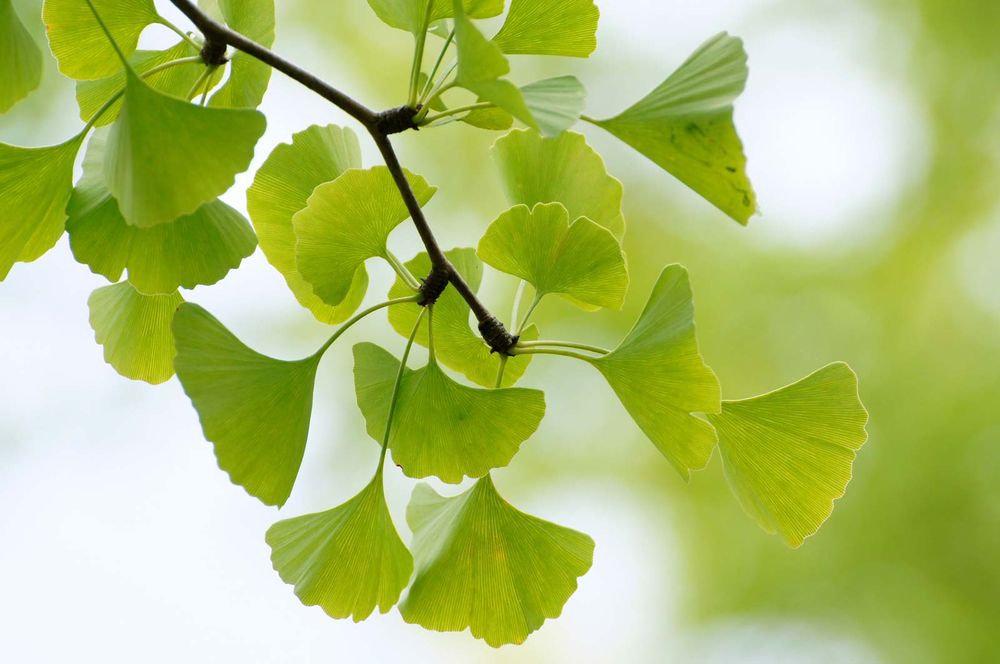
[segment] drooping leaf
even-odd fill
[[[770,393],[746,400],[723,402],[721,413],[708,415],[718,432],[720,449],[728,482],[747,513],[768,533],[780,533],[790,547],[799,547],[807,536],[814,534],[833,511],[833,501],[842,496],[852,475],[852,466],[857,452],[866,441],[867,413],[858,396],[857,376],[845,363],[833,363],[795,383]]]
[[[298,271],[312,287],[315,294],[330,306],[339,305],[349,294],[357,271],[367,259],[377,257],[388,258],[387,239],[394,229],[409,217],[409,213],[389,171],[385,166],[365,170],[349,169],[336,179],[316,187],[305,208],[294,214],[292,221],[297,242],[296,251]],[[436,191],[422,177],[406,172],[417,200],[421,206],[427,203]]]
[[[416,572],[411,588],[399,608],[404,620],[435,631],[463,631],[470,628],[472,635],[493,647],[522,643],[547,620],[558,617],[577,587],[578,581],[592,566],[594,543],[589,536],[518,511],[498,494],[490,477],[486,475],[467,492],[452,498],[442,497],[426,484],[417,485],[407,511],[407,520],[414,533],[413,548]]]
[[[330,306],[313,293],[312,286],[302,278],[296,263],[296,239],[292,221],[293,215],[306,207],[309,197],[318,185],[335,180],[348,169],[361,167],[360,147],[356,135],[351,130],[331,125],[323,127],[315,125],[293,135],[291,144],[279,144],[256,173],[253,184],[247,191],[247,209],[256,230],[261,248],[270,263],[280,272],[299,303],[310,310],[317,319],[330,325],[345,321],[359,306],[367,290],[368,276],[363,264],[356,269],[347,296],[339,306]]]
[[[42,52],[22,23],[12,5],[11,0],[0,0],[0,114],[5,113],[17,102],[25,97],[40,84],[42,70]]]
[[[599,10],[592,0],[512,0],[505,22],[500,31],[493,39],[503,52],[511,54],[553,55],[586,58],[596,49],[596,34],[599,17]]]
[[[104,173],[106,184],[118,203],[123,216],[129,224],[143,228],[172,221],[195,210],[225,192],[234,183],[235,175],[247,169],[253,156],[254,146],[265,130],[265,117],[255,110],[206,108],[154,91],[130,69],[127,73],[123,106],[112,128],[107,143]]]
[[[4,280],[15,262],[30,262],[38,258],[55,245],[65,229],[65,208],[72,190],[73,165],[84,136],[81,134],[60,145],[38,148],[24,148],[0,143],[0,258],[0,280]]]
[[[207,203],[194,212],[173,222],[146,229],[129,226],[119,212],[117,203],[107,190],[101,174],[105,133],[99,130],[90,139],[83,167],[84,174],[74,190],[67,207],[67,228],[74,257],[111,281],[117,281],[127,268],[131,284],[143,294],[171,294],[180,287],[188,289],[217,282],[255,251],[256,238],[248,222],[235,210],[218,200]]]
[[[427,0],[368,0],[369,4],[379,18],[389,26],[417,34],[425,24]],[[462,0],[465,14],[470,18],[488,18],[502,14],[504,7],[504,0]],[[445,18],[450,18],[454,16],[453,0],[434,0],[429,21],[432,24]]]
[[[97,79],[111,75],[122,68],[122,63],[85,0],[44,0],[43,15],[51,50],[57,59],[60,72],[73,79]],[[94,6],[115,42],[126,56],[135,50],[140,35],[147,25],[161,20],[152,0],[90,0]]]
[[[545,408],[544,396],[540,391],[521,388],[483,389],[464,386],[449,378],[432,358],[426,366],[417,370],[406,369],[403,376],[389,438],[393,461],[410,477],[421,478],[435,476],[448,483],[459,483],[466,477],[481,477],[493,469],[506,466],[517,452],[521,444],[531,436],[540,424]],[[366,419],[368,434],[377,441],[381,441],[385,433],[390,397],[399,369],[399,361],[385,350],[371,343],[361,343],[354,346],[356,391],[359,406]]]
[[[175,312],[184,300],[176,291],[161,295],[143,295],[126,281],[96,289],[88,300],[91,326],[95,333],[97,343],[104,347],[104,359],[120,374],[128,378],[159,385],[174,376],[173,360],[175,351],[171,325]]]
[[[224,85],[209,99],[209,106],[231,108],[256,108],[261,102],[267,89],[271,74],[270,66],[238,50],[230,61],[230,74]],[[233,30],[268,48],[272,46],[275,38],[275,13],[274,0],[218,0],[218,5],[225,23]]]
[[[663,270],[637,323],[613,352],[590,361],[605,377],[639,427],[686,480],[690,471],[703,468],[708,462],[717,441],[715,432],[709,424],[691,413],[716,413],[720,411],[720,388],[716,376],[704,362],[699,352],[695,332],[692,295],[686,270],[677,264]]]
[[[533,207],[538,203],[560,202],[566,207],[572,219],[585,217],[608,229],[621,241],[625,226],[622,211],[623,187],[619,181],[607,173],[602,157],[588,145],[584,136],[573,132],[565,132],[555,138],[546,138],[532,130],[516,130],[499,139],[491,150],[499,168],[506,195],[512,205],[521,204]]]
[[[488,107],[473,110],[460,119],[461,121],[472,126],[490,131],[504,131],[510,129],[513,125],[514,119],[510,114],[502,109],[495,107]]]
[[[596,123],[659,165],[739,223],[745,224],[756,211],[756,197],[746,173],[746,158],[733,121],[733,102],[744,89],[748,75],[746,54],[741,40],[723,33],[707,41],[676,71],[650,94],[616,117]]]
[[[205,309],[193,304],[184,304],[178,309],[173,326],[177,351],[175,367],[179,380],[198,413],[206,439],[213,443],[220,468],[228,473],[232,481],[267,505],[283,505],[291,493],[304,454],[311,416],[314,381],[320,357],[316,355],[297,361],[282,361],[259,354],[242,343]]]
[[[378,607],[383,614],[397,603],[412,574],[414,560],[393,526],[384,495],[382,469],[361,493],[345,503],[325,512],[305,515],[275,523],[267,532],[266,541],[272,550],[271,557],[274,568],[285,582],[294,586],[296,594],[306,606],[319,606],[330,616],[341,620],[351,616],[356,623],[366,619]]]
[[[561,203],[537,204],[532,210],[523,205],[514,206],[491,224],[479,244],[478,254],[486,263],[499,270],[518,277],[533,284],[539,298],[552,293],[568,295],[574,300],[599,307],[620,309],[628,288],[628,275],[624,254],[616,239],[608,230],[585,218],[578,219],[571,224],[568,212]]]
[[[575,76],[562,76],[535,82],[520,88],[525,103],[542,134],[550,137],[557,136],[574,125],[579,119],[585,107],[586,91],[581,83]]]

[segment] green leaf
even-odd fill
[[[379,18],[389,26],[418,34],[425,24],[427,0],[368,0],[369,4]],[[471,18],[488,18],[502,14],[504,7],[504,0],[463,0],[464,13]],[[450,18],[455,15],[452,0],[434,0],[429,24],[445,18]]]
[[[172,221],[195,210],[223,193],[234,184],[236,174],[246,170],[253,156],[254,146],[265,130],[264,115],[254,110],[204,108],[155,91],[129,69],[127,76],[123,106],[108,138],[104,174],[107,185],[128,224],[144,228]]]
[[[672,265],[663,270],[637,323],[617,348],[607,355],[590,361],[603,374],[637,424],[686,481],[690,470],[702,469],[708,462],[717,441],[714,428],[691,413],[718,413],[720,409],[720,387],[715,375],[699,354],[695,333],[693,303],[687,272],[680,265]]]
[[[43,7],[43,19],[46,26],[50,48],[57,59],[60,72],[73,79],[96,79],[108,76],[121,69],[122,64],[112,45],[101,28],[87,2],[83,0],[45,0]],[[127,56],[135,50],[140,35],[147,25],[161,21],[152,0],[90,0],[122,52]]]
[[[282,361],[259,354],[242,343],[205,309],[193,304],[184,304],[178,309],[173,326],[177,350],[175,366],[179,380],[198,413],[206,439],[213,443],[220,468],[228,473],[232,481],[267,505],[283,505],[291,493],[304,454],[311,415],[315,376],[320,357],[316,355],[297,361]]]
[[[856,453],[867,440],[865,428],[868,415],[858,396],[857,376],[845,363],[834,363],[791,385],[755,398],[723,402],[721,413],[708,415],[718,432],[720,450],[730,485],[748,514],[768,533],[780,533],[789,546],[798,548],[808,536],[815,533],[832,512],[834,500],[842,496],[851,478]]]
[[[97,131],[91,138],[83,166],[84,174],[74,190],[67,207],[68,220],[66,224],[74,257],[111,281],[118,281],[124,270],[128,270],[129,280],[136,289],[145,294],[169,294],[181,287],[189,289],[218,282],[255,250],[256,238],[248,222],[235,210],[218,200],[207,203],[194,212],[171,223],[144,229],[129,226],[119,212],[117,203],[104,185],[101,173],[105,134]]]
[[[389,438],[393,460],[408,477],[419,478],[435,476],[448,483],[459,483],[466,477],[481,477],[493,469],[508,465],[523,442],[535,432],[545,412],[544,395],[540,391],[521,388],[481,389],[464,386],[450,379],[432,358],[426,366],[417,370],[406,369],[403,376]],[[368,433],[375,441],[381,441],[385,432],[390,398],[400,365],[398,360],[385,350],[371,343],[361,343],[354,347],[356,388],[358,404],[366,419]]]
[[[175,351],[171,325],[176,309],[185,301],[176,291],[165,295],[145,295],[139,292],[127,281],[100,288],[94,291],[88,300],[91,327],[95,332],[96,340],[104,349],[104,358],[121,376],[154,384],[160,384],[170,379],[174,373],[173,360]]]
[[[624,253],[614,236],[606,229],[585,218],[578,219],[571,224],[568,212],[561,203],[536,204],[533,210],[520,204],[505,212],[489,226],[478,247],[478,254],[486,263],[499,270],[518,277],[533,284],[539,298],[555,293],[566,295],[574,300],[595,306],[619,309],[624,301],[629,282]]]
[[[330,305],[339,305],[349,294],[357,271],[368,258],[379,257],[388,260],[387,240],[391,232],[410,215],[388,169],[382,166],[365,170],[349,169],[336,179],[316,187],[309,199],[306,207],[295,214],[292,220],[297,241],[296,250],[298,270],[317,296]],[[436,191],[421,177],[405,172],[420,206],[427,203]]]
[[[291,144],[279,144],[256,173],[253,184],[247,191],[247,208],[256,231],[261,248],[271,265],[280,272],[299,303],[308,309],[321,322],[335,324],[346,320],[359,306],[367,290],[368,276],[363,264],[356,269],[347,296],[339,306],[330,306],[313,293],[312,286],[302,278],[296,263],[296,239],[292,221],[293,214],[306,207],[309,197],[318,185],[335,180],[348,169],[362,167],[359,142],[353,131],[333,125],[322,127],[315,125],[293,135]]]
[[[65,229],[65,208],[72,190],[73,165],[84,136],[81,134],[60,145],[38,148],[26,148],[0,143],[0,198],[3,202],[0,212],[0,280],[4,280],[15,262],[30,262],[38,258],[55,245]]]
[[[266,540],[272,551],[271,562],[283,581],[294,586],[296,594],[306,606],[319,606],[330,616],[339,619],[352,617],[356,623],[364,620],[378,607],[383,614],[397,603],[412,574],[414,560],[393,526],[384,495],[382,469],[361,493],[345,503],[325,512],[305,515],[275,523],[267,532]]]
[[[497,141],[492,149],[493,156],[499,167],[506,195],[512,205],[521,204],[533,207],[538,203],[560,202],[566,207],[572,219],[585,217],[608,229],[620,240],[624,234],[625,226],[622,210],[623,187],[619,181],[607,173],[602,157],[588,145],[584,136],[573,132],[566,132],[555,138],[545,138],[535,131],[519,130],[511,132]]]
[[[510,114],[502,109],[493,107],[472,110],[460,120],[471,126],[490,131],[505,131],[512,127],[514,120]]]
[[[746,54],[741,40],[723,33],[707,41],[676,71],[654,91],[618,116],[596,123],[659,165],[739,223],[745,224],[757,210],[756,197],[746,173],[746,158],[733,121],[733,102],[744,89],[748,75]]]
[[[40,84],[42,70],[42,54],[39,48],[20,20],[10,0],[0,0],[0,114],[5,113],[18,101],[25,97]]]
[[[599,17],[599,10],[592,0],[512,0],[506,20],[500,31],[492,40],[507,54],[553,55],[586,58],[596,49],[596,34]]]
[[[573,126],[579,119],[584,109],[586,96],[586,91],[581,82],[574,76],[561,76],[535,82],[520,88],[523,99],[541,133],[546,136],[556,136]]]
[[[498,494],[490,477],[486,476],[467,492],[452,498],[442,497],[426,484],[416,486],[407,513],[407,520],[414,533],[413,548],[416,572],[411,588],[399,609],[405,621],[436,631],[462,631],[470,627],[472,635],[493,647],[522,643],[548,619],[557,618],[577,587],[577,580],[592,567],[594,543],[589,536],[518,511]]]
[[[230,74],[225,84],[209,99],[209,106],[231,108],[255,108],[260,105],[268,86],[271,74],[270,66],[238,50],[230,61]],[[218,5],[225,23],[233,30],[268,48],[272,46],[275,38],[275,15],[274,0],[218,0]]]
[[[495,387],[500,360],[470,326],[470,308],[455,288],[448,287],[435,304],[433,314],[435,355],[442,364],[465,375],[470,381],[486,387]],[[453,249],[444,253],[474,292],[478,292],[483,274],[482,263],[472,249]],[[388,310],[389,322],[400,335],[409,338],[422,308],[418,303],[395,305]],[[523,375],[531,360],[530,354],[507,358],[502,387],[513,386]],[[431,270],[431,260],[423,251],[404,265],[414,275],[428,275]],[[412,289],[398,276],[389,293],[389,299],[395,299],[412,294]],[[423,322],[415,338],[416,343],[428,347],[427,324]],[[523,340],[537,340],[539,336],[537,327],[531,326],[520,335]]]

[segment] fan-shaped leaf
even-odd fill
[[[521,88],[523,99],[540,131],[547,136],[556,136],[573,126],[578,121],[585,107],[586,91],[581,83],[575,76],[562,76],[534,82]]]
[[[4,113],[38,86],[41,80],[42,66],[42,55],[41,51],[20,20],[10,0],[0,0],[0,113]]]
[[[503,52],[513,54],[553,55],[586,58],[596,49],[596,34],[599,17],[599,10],[592,0],[512,0],[505,22],[500,31],[493,39]]]
[[[177,351],[175,367],[182,386],[198,412],[205,437],[213,443],[220,468],[228,473],[232,481],[266,504],[282,506],[291,493],[304,454],[311,415],[315,376],[320,357],[316,355],[297,361],[282,361],[259,354],[246,346],[204,309],[194,304],[184,304],[178,309],[173,326]]]
[[[428,4],[426,0],[368,0],[369,4],[379,18],[389,26],[418,34],[423,28]],[[496,16],[502,13],[504,8],[504,0],[462,0],[465,13],[469,18],[486,18]],[[434,0],[429,21],[431,23],[454,16],[453,0]]]
[[[867,413],[858,396],[857,376],[845,363],[834,363],[797,382],[765,395],[745,400],[723,402],[721,413],[708,416],[719,434],[719,446],[730,485],[748,514],[769,533],[779,532],[790,546],[799,547],[807,536],[814,534],[832,512],[834,500],[842,496],[851,477],[856,452],[866,441]]]
[[[545,411],[544,395],[539,391],[520,388],[506,388],[490,390],[467,387],[454,381],[446,375],[432,358],[424,368],[404,371],[388,444],[394,461],[409,477],[420,478],[435,476],[448,483],[459,483],[466,477],[481,477],[492,469],[507,466],[522,443],[532,435],[540,423]],[[362,343],[355,346],[355,384],[359,406],[366,419],[369,435],[376,440],[382,440],[392,391],[399,369],[399,360],[375,344]]]
[[[494,647],[522,643],[548,619],[557,617],[577,586],[578,580],[592,566],[594,543],[587,535],[520,512],[498,494],[488,475],[467,492],[452,498],[442,497],[426,484],[417,485],[407,512],[407,520],[414,533],[413,549],[416,572],[411,588],[399,609],[405,621],[438,631],[462,631],[469,628],[474,636]]]
[[[270,66],[238,50],[232,57],[229,65],[230,73],[226,83],[209,99],[209,106],[232,108],[256,108],[261,102],[267,89],[271,74]],[[266,47],[270,47],[274,43],[275,15],[274,0],[218,0],[219,9],[226,24],[235,31]]]

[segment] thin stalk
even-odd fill
[[[536,341],[527,341],[518,343],[518,348],[539,348],[550,347],[576,349],[587,351],[601,355],[606,355],[610,353],[610,350],[597,346],[580,343],[563,341],[545,340],[540,340]]]
[[[416,278],[392,252],[387,251],[385,257],[387,261],[396,273],[414,290],[420,291],[421,286],[420,282]]]
[[[505,370],[509,357],[506,355],[501,355],[495,384],[495,388],[499,389],[502,387]]]
[[[537,355],[541,354],[562,356],[581,360],[589,363],[596,359],[582,354],[566,350],[562,350],[542,348],[520,348],[516,346],[509,352],[516,356],[521,355]]]
[[[434,0],[428,0],[426,5],[423,24],[421,29],[416,36],[415,50],[411,72],[408,102],[409,106],[415,108],[417,104],[419,89],[419,76],[422,69],[423,59],[427,36]]]
[[[383,469],[390,437],[392,421],[398,401],[402,378],[405,374],[408,358],[426,308],[419,313],[411,333],[407,341],[394,384],[388,410],[385,433],[384,433],[378,466],[377,474],[381,473]]]
[[[489,102],[481,102],[450,109],[427,117],[423,121],[423,123],[431,123],[438,120],[468,112],[478,110],[490,108],[496,106]]]
[[[206,84],[206,82],[210,77],[212,72],[212,68],[206,66],[187,94],[186,99],[190,99],[194,97],[199,90]]]
[[[521,309],[523,297],[528,283],[522,279],[519,282],[514,295],[510,319],[512,326],[516,324],[519,319],[520,309]]]
[[[436,364],[436,357],[434,341],[433,326],[433,313],[434,305],[431,304],[423,308],[428,311],[428,364]]]
[[[531,316],[542,300],[543,296],[536,292],[535,296],[532,302],[520,323],[513,334],[516,336],[520,334],[527,325]]]
[[[204,107],[206,103],[208,95],[212,87],[212,77],[215,71],[219,67],[215,66],[208,67],[209,74],[205,78],[204,87],[199,104]]]
[[[383,302],[372,306],[357,314],[343,324],[337,330],[330,338],[312,357],[322,356],[348,329],[371,314],[388,307],[399,304],[416,302],[420,300],[420,296],[416,295],[403,298],[399,298]]]
[[[419,102],[422,106],[425,101],[427,93],[431,91],[435,83],[435,78],[439,70],[447,51],[454,39],[456,31],[452,30],[449,35],[442,48],[429,75],[426,83],[421,93]]]
[[[199,50],[203,47],[190,37],[190,35],[184,32],[178,27],[168,20],[161,17],[157,22],[174,32],[195,49]]]

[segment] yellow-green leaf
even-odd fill
[[[42,52],[19,18],[10,0],[0,0],[0,114],[4,113],[38,86],[41,80],[42,66]]]
[[[592,0],[512,0],[505,22],[500,31],[493,39],[503,52],[511,54],[528,54],[564,56],[586,58],[596,49],[596,34],[599,17],[599,10]]]

